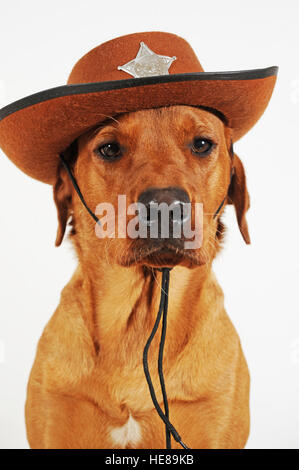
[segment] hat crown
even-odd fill
[[[68,78],[67,84],[75,84],[108,81],[119,80],[135,77],[157,75],[202,72],[204,71],[193,50],[187,41],[177,35],[170,33],[154,31],[152,32],[136,33],[119,37],[106,42],[92,49],[80,59],[74,66]],[[142,48],[153,53],[153,55],[137,60],[137,66],[135,67],[134,59],[142,52]],[[130,73],[130,67],[123,67],[130,62],[133,62]]]

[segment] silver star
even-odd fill
[[[122,70],[136,78],[150,76],[165,75],[170,74],[168,70],[173,61],[176,60],[176,57],[170,57],[156,54],[151,50],[148,47],[144,42],[140,42],[140,48],[137,54],[136,58],[121,66],[118,66],[118,70]]]

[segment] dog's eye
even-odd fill
[[[191,148],[192,152],[199,156],[204,157],[210,154],[214,145],[210,140],[203,138],[199,137],[194,139]]]
[[[121,156],[121,150],[119,144],[115,142],[110,142],[112,143],[107,143],[96,148],[95,152],[101,157],[106,160],[114,160],[119,157]]]

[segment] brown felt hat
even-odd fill
[[[258,120],[267,106],[275,84],[278,67],[251,70],[227,72],[204,72],[193,50],[185,40],[176,35],[163,32],[147,32],[127,35],[106,42],[88,52],[74,66],[69,77],[67,84],[33,94],[6,106],[0,110],[0,146],[10,159],[23,171],[30,176],[46,183],[53,184],[55,180],[59,153],[66,149],[77,137],[98,124],[109,116],[150,108],[175,105],[199,106],[217,113],[232,130],[233,142],[241,138]]]

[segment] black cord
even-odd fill
[[[159,347],[158,366],[158,370],[161,388],[163,399],[165,414],[166,417],[169,421],[169,409],[163,372],[163,355],[166,336],[167,320],[168,302],[169,280],[169,272],[168,268],[165,272],[165,291],[164,289],[165,296],[163,310],[162,325],[161,338]],[[171,449],[171,434],[166,425],[165,424],[166,442],[166,449]]]
[[[97,217],[91,210],[86,203],[80,189],[78,184],[69,166],[62,153],[61,152],[59,156],[65,168],[78,195],[82,203],[89,213],[94,220],[100,225],[102,225]]]
[[[183,448],[188,449],[188,447],[183,443],[179,434],[169,420],[168,402],[165,387],[163,372],[162,368],[163,352],[166,334],[166,325],[168,305],[169,275],[170,268],[162,268],[162,279],[160,303],[158,312],[154,326],[145,346],[143,353],[143,367],[152,400],[157,412],[162,420],[165,424],[166,434],[166,443],[167,449],[171,449],[170,433],[176,441],[180,443]],[[158,364],[160,381],[164,402],[165,412],[164,414],[157,400],[150,373],[148,363],[148,351],[152,341],[157,331],[162,315],[163,313],[163,321],[161,337],[159,349],[159,359]]]

